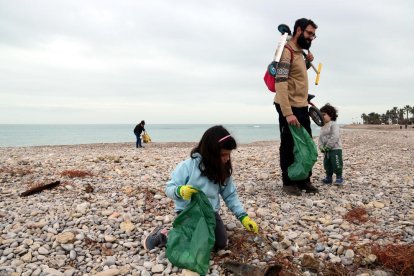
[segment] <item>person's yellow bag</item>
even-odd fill
[[[142,135],[142,139],[144,143],[150,143],[151,141],[151,139],[148,133],[146,132]]]

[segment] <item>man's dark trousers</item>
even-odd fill
[[[284,186],[296,185],[300,188],[306,183],[310,182],[310,176],[312,175],[312,171],[310,172],[308,177],[304,180],[296,181],[292,181],[288,176],[288,168],[294,161],[294,155],[293,153],[294,143],[292,135],[285,117],[283,115],[279,104],[275,103],[276,109],[279,115],[280,141],[280,165],[282,172],[283,187]],[[292,107],[292,112],[297,118],[299,122],[307,131],[312,138],[311,124],[308,111],[308,107]]]

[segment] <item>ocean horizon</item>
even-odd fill
[[[91,144],[100,143],[116,143],[135,142],[135,136],[133,133],[134,124],[0,124],[0,147],[17,147],[38,146],[61,145]],[[215,124],[147,124],[145,127],[153,142],[198,142],[205,130]],[[279,128],[278,124],[223,124],[235,138],[238,143],[248,143],[260,141],[279,141]],[[314,136],[318,136],[320,128],[312,123],[312,132]]]

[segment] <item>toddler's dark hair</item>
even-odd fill
[[[224,185],[225,181],[232,173],[232,169],[231,158],[224,166],[221,161],[221,149],[232,150],[237,148],[237,144],[235,140],[225,128],[219,124],[206,130],[199,143],[190,153],[191,158],[196,158],[195,153],[199,153],[202,157],[199,167],[202,175],[207,177],[211,181],[220,185]]]
[[[330,120],[336,121],[336,120],[338,116],[338,112],[336,108],[332,106],[328,103],[327,103],[319,110],[323,113],[329,114],[327,115],[332,119]]]

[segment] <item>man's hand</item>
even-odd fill
[[[290,125],[295,125],[293,126],[299,127],[301,126],[296,116],[292,114],[293,115],[290,115],[286,116],[287,123]]]
[[[306,61],[312,62],[314,60],[314,56],[313,55],[309,50],[308,53],[306,57]]]

